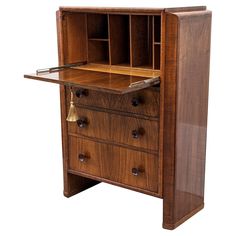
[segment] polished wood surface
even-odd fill
[[[78,122],[72,122],[68,123],[68,132],[72,134],[77,134],[104,140],[110,140],[114,142],[128,145],[151,150],[158,151],[158,125],[157,121],[152,121],[144,119],[140,119],[129,116],[118,115],[116,114],[112,114],[108,112],[86,109],[79,107],[77,111],[79,118],[85,120],[85,124],[83,127],[79,127]],[[135,133],[137,133],[137,137],[135,137]]]
[[[158,162],[158,156],[145,153],[139,151],[135,151],[124,148],[114,146],[78,138],[71,136],[69,140],[70,147],[69,170],[72,170],[96,176],[105,178],[116,182],[121,183],[135,187],[148,190],[153,192],[158,193],[158,189],[161,189],[161,182],[158,181],[158,171],[159,167]],[[82,162],[79,156],[81,154],[85,155],[85,158]],[[132,170],[137,168],[138,172],[136,176],[136,172],[132,171]]]
[[[205,162],[206,140],[207,114],[208,88],[208,81],[209,73],[211,12],[207,11],[200,11],[198,12],[189,12],[169,13],[166,17],[166,41],[165,90],[164,125],[164,188],[163,198],[164,200],[163,221],[163,227],[169,229],[173,229],[185,220],[194,213],[202,208],[204,203],[204,182]]]
[[[126,14],[133,13],[142,15],[143,14],[159,14],[164,11],[175,12],[197,11],[206,10],[206,6],[198,6],[184,7],[164,8],[138,8],[132,7],[133,8],[118,7],[84,7],[62,6],[58,9],[63,12],[77,12],[96,13],[117,13]]]
[[[158,193],[158,190],[162,188],[161,183],[158,178],[158,156],[154,155],[147,154],[143,152],[135,151],[123,148],[113,147],[110,162],[111,162],[108,167],[109,172],[106,177],[110,178],[115,181],[123,183],[129,185],[138,187],[144,189],[146,189],[153,192]],[[137,168],[140,172],[136,177],[132,172],[132,168]]]
[[[134,67],[146,67],[152,69],[152,28],[153,30],[152,23],[152,18],[148,16],[131,15],[131,46],[132,59],[131,64]]]
[[[39,80],[60,84],[60,93],[63,159],[64,195],[69,197],[97,184],[101,181],[137,191],[157,197],[163,198],[163,227],[167,229],[174,229],[203,208],[204,204],[204,184],[207,114],[211,13],[203,6],[196,7],[143,9],[135,8],[99,8],[61,7],[57,14],[57,26],[59,65],[65,65],[69,63],[84,62],[81,66],[48,73],[29,74],[24,77]],[[71,88],[74,94],[74,103],[78,111],[79,119],[73,123],[68,123],[66,119],[69,107]],[[155,84],[142,81],[155,77],[159,79]],[[131,84],[140,81],[144,83],[132,88]]]
[[[112,114],[110,117],[110,134],[111,140],[133,146],[150,150],[154,150],[157,151],[158,149],[158,123],[157,121],[153,121],[124,116],[120,115],[116,115]],[[137,134],[137,137],[135,137],[135,134]]]
[[[160,70],[152,70],[143,68],[139,68],[127,67],[127,65],[120,64],[118,65],[107,65],[95,63],[87,63],[89,64],[78,66],[80,67],[72,67],[78,69],[91,71],[104,72],[117,74],[126,75],[138,76],[150,78],[157,77],[161,76],[160,75]]]
[[[66,69],[56,72],[36,74],[25,75],[25,78],[40,80],[64,85],[75,86],[79,86],[90,89],[97,90],[105,91],[118,94],[126,93],[139,90],[143,88],[150,87],[150,83],[142,83],[140,86],[128,87],[133,83],[147,79],[146,77],[137,76],[123,75],[109,73],[90,71],[70,68]]]
[[[110,136],[109,134],[110,126],[109,128],[110,117],[108,113],[96,111],[91,110],[82,108],[78,108],[77,110],[79,118],[84,118],[87,120],[87,124],[83,127],[79,127],[77,123],[78,122],[72,122],[68,123],[68,132],[70,133],[83,135],[96,138],[108,140]]]
[[[86,34],[87,30],[86,25],[86,14],[80,13],[82,14],[68,14],[64,16],[63,24],[67,27],[63,27],[63,46],[65,51],[64,55],[65,57],[65,61],[68,63],[73,63],[79,61],[87,61],[87,39]]]
[[[150,87],[152,88],[144,89],[139,91],[121,95],[113,94],[109,94],[105,92],[96,91],[92,90],[85,90],[85,94],[80,97],[75,97],[75,104],[80,106],[80,105],[104,109],[109,109],[109,111],[116,111],[125,113],[136,114],[143,116],[146,116],[142,118],[156,117],[157,119],[159,116],[159,102],[160,92],[159,87]],[[70,99],[70,90],[67,86],[67,100],[68,106]],[[78,87],[73,87],[74,94],[82,89]],[[138,101],[138,105],[134,106],[133,101]]]
[[[130,22],[129,21],[129,16],[127,15],[109,15],[109,30],[110,38],[111,56],[111,64],[114,65],[121,64],[125,64],[130,65],[130,43],[129,26]]]
[[[63,192],[66,197],[72,196],[78,193],[99,183],[98,181],[80,176],[68,173],[68,169],[69,151],[67,123],[66,119],[67,115],[66,92],[66,87],[62,85],[60,87],[60,97],[61,119],[61,123],[62,143],[63,165],[63,178],[64,188]],[[61,11],[57,11],[56,15],[57,23],[57,28],[58,50],[58,57],[59,65],[63,65],[70,62],[71,58],[68,57],[68,53],[64,47],[64,40],[65,25],[63,24]]]

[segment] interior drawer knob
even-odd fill
[[[80,128],[84,128],[88,125],[88,121],[86,117],[82,117],[77,120],[77,124]]]
[[[85,154],[79,154],[78,158],[80,161],[81,162],[85,162],[88,158]]]
[[[75,94],[76,94],[77,97],[80,98],[84,96],[88,96],[88,90],[84,89],[77,89]]]
[[[136,107],[141,104],[141,99],[137,97],[133,97],[135,98],[132,98],[131,102],[132,106]]]
[[[137,176],[139,175],[144,171],[139,168],[132,168],[132,170],[131,171],[134,176]]]

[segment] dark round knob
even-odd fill
[[[137,106],[140,104],[140,98],[139,98],[136,97],[132,98],[131,102],[132,106],[136,107]]]
[[[88,90],[84,89],[77,89],[75,94],[76,94],[77,97],[80,98],[84,96],[87,96],[88,94]]]
[[[83,117],[81,119],[80,117],[77,121],[77,125],[81,128],[83,128],[87,126],[88,125],[88,121],[87,118]]]
[[[131,171],[134,176],[138,176],[141,172],[142,171],[138,168],[132,168],[132,170]]]
[[[132,136],[134,139],[138,139],[139,138],[145,134],[145,130],[141,127],[140,128],[133,130],[132,131]]]
[[[136,139],[140,137],[141,134],[140,134],[139,130],[132,130],[132,137]]]
[[[80,162],[84,162],[87,158],[88,157],[84,154],[79,154],[78,159],[79,157]]]

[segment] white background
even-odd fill
[[[202,235],[213,234],[235,235],[236,187],[236,115],[235,111],[236,93],[235,59],[236,51],[236,42],[235,25],[236,19],[234,1],[177,1],[151,1],[147,0],[139,1],[123,0],[115,1],[108,0],[90,1],[50,1],[46,0],[34,1],[30,0],[12,1],[1,2],[0,23],[0,162],[0,235],[6,236],[11,235],[37,236],[48,235],[114,235],[149,235]],[[35,71],[34,69],[57,65],[57,52],[55,12],[60,5],[82,6],[86,5],[97,6],[162,7],[175,6],[206,5],[213,13],[209,107],[205,199],[205,209],[196,215],[174,231],[162,230],[162,200],[139,193],[105,184],[100,184],[69,199],[63,197],[61,136],[60,131],[59,90],[58,85],[23,79],[23,74]]]

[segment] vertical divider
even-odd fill
[[[88,50],[89,52],[89,47],[88,42],[89,44],[88,39],[88,15],[86,12],[85,17],[85,22],[86,34],[85,36],[87,43],[86,42],[87,47],[86,45],[86,50],[87,64],[89,61],[89,54]]]
[[[148,64],[150,65],[150,69],[154,68],[153,67],[153,16],[149,15],[148,18],[148,27],[147,25],[148,29],[148,55],[149,53],[148,58]]]
[[[108,57],[109,61],[109,65],[111,65],[111,45],[110,30],[110,19],[109,21],[110,16],[111,15],[107,14],[107,19],[108,25],[107,23],[108,30],[107,28],[108,32],[108,49],[109,53],[108,51],[109,59]]]
[[[154,42],[155,42],[154,36],[155,32],[154,29],[155,31],[154,26],[154,16],[152,16],[152,34],[153,32],[152,37],[152,68],[154,71],[155,67],[155,46]]]
[[[162,19],[161,15],[157,15],[153,17],[153,26],[154,40],[153,44],[154,44],[153,48],[154,54],[154,64],[153,69],[156,70],[160,70],[161,64],[161,58],[162,38]]]
[[[129,18],[129,31],[130,45],[130,66],[133,67],[133,52],[132,47],[133,49],[132,44],[132,32],[131,34],[132,30],[131,22],[132,18],[132,16],[130,13]]]

